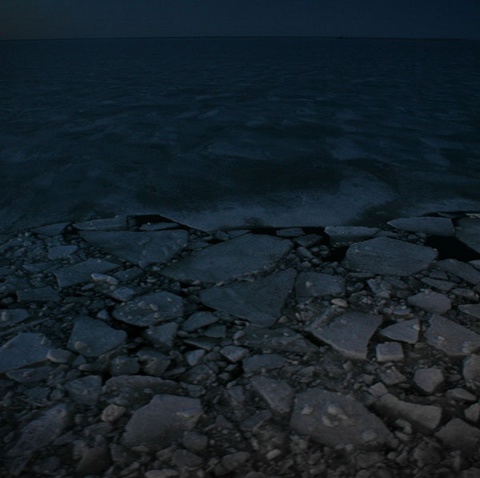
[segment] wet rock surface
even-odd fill
[[[341,227],[225,230],[208,233],[148,215],[49,225],[0,237],[0,475],[7,477],[259,477],[474,477],[480,472],[480,253],[476,257],[478,218],[465,215],[456,220],[445,217],[403,218],[375,228]],[[468,259],[447,247],[455,239],[469,245]],[[432,246],[431,235],[446,244],[438,251]]]

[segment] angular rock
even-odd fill
[[[160,322],[183,316],[183,303],[182,298],[174,294],[165,291],[161,291],[138,297],[130,301],[116,305],[112,314],[116,319],[129,324],[141,327],[146,327],[155,325]]]
[[[48,357],[48,353],[52,346],[51,341],[42,334],[34,333],[20,333],[9,341],[3,344],[0,350],[0,374],[10,370],[26,367],[38,363],[46,361]]]
[[[480,271],[476,269],[472,266],[466,263],[459,261],[455,259],[446,259],[437,262],[436,267],[444,270],[456,276],[473,285],[476,285],[480,283]]]
[[[48,258],[51,260],[61,259],[69,257],[77,251],[78,247],[74,245],[61,245],[57,246],[53,246],[48,249]]]
[[[230,286],[215,287],[201,292],[200,297],[202,303],[212,308],[226,312],[260,326],[271,326],[280,318],[284,302],[291,291],[296,273],[293,269],[289,269],[251,282],[244,282],[236,283]]]
[[[192,332],[196,330],[218,322],[219,317],[210,312],[200,311],[193,314],[183,323],[181,327],[184,331],[188,332]]]
[[[359,243],[352,244],[347,251],[345,259],[343,263],[345,267],[357,271],[390,275],[407,276],[428,268],[437,256],[437,251],[431,248],[384,237],[379,237]]]
[[[121,345],[125,342],[127,335],[125,331],[112,328],[103,322],[98,320],[92,319],[88,317],[80,317],[74,320],[74,325],[68,343],[68,348],[73,351],[81,354],[87,357],[95,357],[107,352]]]
[[[164,394],[153,397],[149,404],[142,407],[134,412],[132,417],[127,424],[122,439],[123,444],[130,447],[141,446],[145,446],[153,450],[161,449],[171,444],[173,441],[181,439],[185,432],[190,431],[194,428],[203,411],[200,400],[186,397]]]
[[[415,344],[418,340],[419,333],[420,329],[420,324],[418,319],[412,319],[408,320],[394,324],[383,329],[380,332],[381,335],[390,339],[411,344]]]
[[[57,302],[61,300],[61,298],[57,291],[55,291],[52,287],[46,286],[48,287],[41,287],[33,289],[17,290],[17,297],[20,302]]]
[[[426,284],[431,286],[444,292],[447,292],[454,288],[456,284],[453,282],[442,280],[426,277],[428,278],[422,278],[421,281]]]
[[[273,412],[281,414],[285,414],[289,412],[293,403],[294,394],[293,390],[286,382],[263,376],[256,376],[251,379],[252,387],[256,390],[267,403]]]
[[[297,433],[311,437],[315,441],[328,446],[335,447],[351,445],[357,447],[374,448],[381,448],[391,437],[389,430],[379,418],[369,411],[360,403],[353,399],[338,393],[327,391],[320,388],[313,388],[297,395],[295,399],[293,411],[290,422],[290,427]]]
[[[323,317],[315,320],[305,329],[317,338],[330,345],[341,354],[352,359],[363,360],[367,360],[368,344],[370,339],[382,322],[382,318],[380,316],[364,314],[355,312],[348,312],[327,323]]]
[[[455,235],[459,240],[472,249],[478,253],[480,253],[480,218],[463,218],[458,221],[458,224],[455,230]]]
[[[163,264],[169,261],[172,257],[186,246],[188,239],[188,233],[183,230],[144,232],[123,231],[117,232],[105,232],[101,231],[83,232],[81,234],[82,238],[99,248],[112,254],[128,262],[139,265],[141,267],[145,267],[151,264]]]
[[[419,293],[408,298],[408,304],[415,306],[432,313],[442,314],[448,311],[451,307],[451,303],[450,299],[443,294],[427,290],[427,291]]]
[[[466,304],[462,305],[459,305],[458,308],[460,311],[468,315],[477,319],[480,319],[480,304]]]
[[[41,226],[32,229],[32,233],[33,232],[37,234],[46,236],[51,237],[56,236],[60,236],[69,224],[68,222],[61,222],[63,223],[58,223]]]
[[[87,448],[83,453],[82,457],[77,465],[76,470],[75,469],[77,476],[83,476],[100,475],[110,467],[111,463],[111,457],[109,448],[97,446],[98,447]]]
[[[245,235],[205,248],[195,255],[182,260],[162,270],[162,274],[177,280],[198,280],[208,282],[224,281],[250,272],[261,271],[271,266],[291,249],[292,243],[288,240],[278,238],[265,235],[245,234]]]
[[[404,355],[403,350],[401,344],[394,342],[387,342],[389,343],[378,344],[376,348],[376,357],[378,362],[383,362],[400,361],[404,359]]]
[[[454,228],[451,219],[438,217],[411,217],[409,218],[402,218],[389,221],[388,224],[397,229],[410,232],[416,232],[428,234],[428,235],[443,236],[449,237],[454,235]]]
[[[260,354],[245,358],[242,363],[245,374],[259,372],[263,370],[267,370],[276,369],[283,367],[286,363],[286,359],[282,356],[278,354]]]
[[[475,384],[480,385],[480,355],[473,354],[468,356],[464,359],[463,366],[463,375],[466,381],[477,383]]]
[[[91,375],[79,378],[66,383],[65,387],[71,399],[81,404],[92,406],[96,404],[101,393],[102,381],[101,377],[97,375]]]
[[[375,408],[378,413],[387,417],[393,420],[399,419],[403,419],[409,422],[413,428],[421,433],[428,434],[434,431],[440,423],[442,415],[442,408],[430,405],[423,405],[399,400],[393,395],[388,393],[380,397],[375,403]]]
[[[480,444],[480,431],[479,429],[468,424],[462,420],[457,418],[451,420],[434,435],[449,447],[456,450],[460,450],[464,453],[466,457],[470,456],[476,453]]]
[[[434,392],[445,380],[444,375],[442,370],[438,368],[424,368],[416,370],[414,375],[413,382],[424,392],[430,394]]]
[[[77,229],[83,231],[115,231],[122,230],[126,229],[127,225],[127,218],[124,216],[118,216],[111,218],[104,218],[91,220],[83,222],[78,222],[72,225]]]
[[[99,259],[90,258],[82,262],[56,270],[54,274],[60,287],[66,287],[82,283],[90,280],[92,273],[104,273],[120,267],[118,265],[110,262]]]
[[[224,346],[220,351],[221,355],[228,359],[231,362],[236,363],[242,360],[248,355],[249,351],[245,348],[232,345]]]
[[[0,312],[0,328],[4,328],[8,327],[9,328],[26,320],[30,316],[27,310],[23,309],[2,309]]]
[[[345,281],[344,277],[314,272],[304,272],[299,275],[295,283],[295,290],[298,297],[322,297],[332,295],[340,296],[345,294]]]
[[[329,236],[331,245],[334,247],[340,247],[349,245],[353,243],[362,241],[370,238],[379,232],[381,229],[361,226],[327,226],[325,229],[325,233]]]
[[[443,317],[434,314],[429,320],[430,326],[425,334],[426,341],[434,347],[444,352],[451,357],[463,357],[480,349],[480,335],[479,335],[467,328]]]
[[[172,349],[173,345],[177,332],[178,328],[178,324],[174,323],[169,323],[158,326],[151,326],[144,332],[143,336],[153,344],[157,348],[163,351],[169,351]]]

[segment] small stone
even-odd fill
[[[378,344],[376,347],[376,357],[378,362],[383,362],[400,361],[404,360],[404,355],[403,350],[401,344],[394,342],[387,342],[389,343]]]
[[[380,330],[380,334],[385,337],[393,340],[407,343],[411,344],[415,344],[418,340],[419,333],[420,329],[420,324],[418,319],[413,319],[400,322]]]
[[[442,314],[448,311],[451,307],[451,302],[449,298],[444,295],[439,293],[427,290],[427,291],[419,293],[415,295],[408,298],[408,303],[413,306],[415,306],[432,313]]]
[[[51,260],[62,259],[67,258],[74,254],[78,249],[78,247],[74,245],[60,245],[58,246],[53,246],[48,249],[48,258]]]
[[[65,387],[71,399],[81,404],[92,406],[96,404],[101,392],[102,380],[100,376],[90,375],[90,376],[79,378],[66,383]]]
[[[374,228],[359,226],[327,226],[325,229],[325,233],[329,236],[331,245],[334,247],[344,247],[356,242],[362,241],[370,238],[380,231],[378,228]]]
[[[241,347],[231,345],[233,346],[229,346],[223,347],[220,351],[221,354],[230,361],[234,363],[238,362],[247,356],[249,352],[248,349]]]
[[[57,363],[67,363],[73,360],[74,356],[75,355],[71,352],[67,350],[63,349],[50,349],[47,354],[47,358],[50,362]]]
[[[136,292],[135,290],[129,287],[125,287],[123,286],[118,288],[117,288],[113,291],[110,294],[111,297],[119,301],[123,302],[127,302],[132,299]]]
[[[100,419],[105,422],[112,423],[114,422],[126,413],[126,408],[122,406],[120,406],[113,404],[109,404],[102,412]]]
[[[480,355],[473,354],[468,356],[464,359],[463,366],[463,375],[466,381],[477,383],[475,384],[480,385]]]
[[[256,376],[251,379],[252,386],[262,397],[269,405],[273,412],[281,414],[285,414],[290,411],[293,401],[294,393],[291,387],[285,382],[267,377],[261,376]]]
[[[140,370],[140,366],[137,359],[132,357],[124,356],[120,356],[113,359],[110,364],[110,372],[112,376],[127,375],[136,375]]]
[[[194,453],[200,453],[204,452],[208,445],[208,436],[195,432],[188,432],[183,438],[182,443],[185,448]]]
[[[199,311],[193,314],[183,323],[181,327],[184,331],[188,332],[192,332],[199,329],[218,322],[219,317],[210,312]]]
[[[424,368],[416,370],[413,380],[414,382],[423,392],[431,394],[444,382],[445,378],[442,370],[438,368]]]
[[[475,402],[477,399],[477,397],[468,391],[462,388],[455,388],[447,391],[446,395],[447,397],[455,400],[459,400],[467,402]]]
[[[332,295],[345,295],[345,281],[343,277],[313,272],[304,272],[299,275],[295,283],[295,288],[297,296],[306,298],[309,297],[322,297]]]
[[[143,333],[143,337],[148,340],[156,347],[163,352],[167,352],[171,350],[173,346],[176,336],[178,329],[178,324],[171,322],[158,326],[151,326]]]
[[[465,418],[471,422],[476,423],[477,423],[480,417],[480,403],[476,403],[465,409],[464,414],[465,414]]]
[[[472,317],[476,319],[480,319],[480,304],[465,304],[463,305],[459,305],[458,308],[459,310],[467,315]]]

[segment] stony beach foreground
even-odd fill
[[[444,213],[425,217],[396,219],[381,227],[264,228],[202,232],[159,216],[131,216],[77,223],[54,224],[0,237],[0,475],[6,477],[249,477],[480,477],[480,353],[480,227],[476,214]]]

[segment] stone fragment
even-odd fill
[[[101,475],[111,466],[111,456],[108,448],[100,446],[95,446],[97,447],[88,448],[84,451],[80,460],[78,463],[75,471],[77,476],[84,476]]]
[[[66,287],[82,283],[90,280],[92,273],[104,273],[119,267],[118,265],[104,260],[98,259],[90,258],[82,262],[56,270],[54,274],[60,287]]]
[[[262,354],[260,355],[254,355],[250,357],[246,357],[242,362],[243,368],[245,373],[254,373],[259,372],[263,370],[268,370],[277,369],[282,367],[286,364],[286,359],[282,356],[278,354]]]
[[[116,319],[129,324],[141,327],[146,327],[155,325],[160,322],[183,316],[183,303],[182,298],[174,294],[165,291],[161,291],[138,297],[128,302],[117,304],[113,311],[113,315]]]
[[[433,315],[429,321],[430,326],[425,334],[427,343],[453,357],[463,357],[480,349],[480,335],[479,335],[465,327],[438,315]]]
[[[457,388],[452,389],[447,391],[445,395],[450,399],[468,402],[475,402],[478,398],[467,390],[466,389],[457,387]]]
[[[476,269],[472,266],[466,263],[459,261],[455,259],[446,259],[437,262],[435,266],[456,276],[473,285],[476,285],[480,283],[480,271]]]
[[[418,388],[424,392],[429,394],[434,393],[437,388],[444,382],[445,378],[442,370],[438,368],[423,368],[421,369],[417,369],[414,375],[413,381]]]
[[[173,346],[174,342],[178,329],[178,324],[172,322],[158,326],[151,326],[143,333],[143,337],[150,341],[155,347],[162,351],[167,352],[171,350]]]
[[[184,433],[192,430],[203,412],[200,400],[181,396],[164,394],[154,396],[150,403],[136,410],[126,426],[125,431],[122,437],[122,441],[125,446],[133,447],[142,445],[154,450],[157,450],[169,445],[172,441],[181,439]]]
[[[259,326],[272,326],[280,318],[284,302],[291,291],[296,273],[293,269],[289,269],[251,282],[241,282],[228,286],[216,287],[205,290],[200,293],[200,299],[202,303],[208,306],[247,320]]]
[[[344,447],[351,444],[356,447],[381,448],[391,437],[389,430],[379,418],[365,408],[362,404],[351,398],[338,393],[327,391],[320,388],[313,388],[297,395],[294,402],[294,407],[289,426],[298,434],[305,435],[322,444],[333,447]]]
[[[110,365],[110,372],[112,376],[127,375],[134,375],[138,374],[140,370],[140,366],[137,359],[133,357],[125,356],[118,356],[111,360]]]
[[[317,338],[330,345],[343,355],[351,359],[366,360],[368,349],[368,344],[370,339],[382,322],[382,318],[380,316],[365,314],[354,312],[348,312],[327,323],[323,317],[314,320],[305,330]]]
[[[161,377],[170,365],[171,361],[168,355],[166,355],[154,349],[144,348],[137,353],[138,359],[140,363],[145,374],[150,375],[156,377]]]
[[[480,319],[480,304],[466,304],[462,305],[459,305],[458,308],[460,311],[468,315],[477,319]]]
[[[444,292],[447,292],[454,288],[456,284],[454,282],[438,279],[428,277],[420,279],[422,282],[428,285],[440,290]]]
[[[181,327],[184,331],[188,332],[192,332],[196,330],[218,322],[219,317],[210,312],[200,311],[193,314],[183,323]]]
[[[400,361],[404,360],[404,355],[403,350],[401,344],[394,342],[389,342],[385,343],[376,345],[376,355],[377,361],[381,363],[383,362]]]
[[[459,220],[456,227],[455,231],[455,235],[459,240],[472,249],[478,253],[480,253],[480,218],[470,218],[466,217]]]
[[[68,222],[61,222],[63,223],[58,223],[41,226],[32,229],[32,233],[33,232],[37,234],[46,236],[51,237],[56,236],[60,236],[69,224]]]
[[[397,229],[410,232],[416,232],[428,234],[428,235],[443,236],[449,237],[454,235],[454,228],[451,219],[438,217],[411,217],[409,218],[400,218],[388,222],[388,224]]]
[[[240,361],[246,357],[249,353],[248,349],[241,347],[232,345],[228,345],[220,349],[220,353],[231,362],[236,363]]]
[[[477,383],[476,384],[480,385],[480,355],[475,354],[471,354],[464,359],[463,366],[463,375],[466,381]]]
[[[465,409],[464,414],[466,419],[473,423],[477,423],[480,418],[480,403],[476,403]]]
[[[50,260],[63,259],[69,257],[77,251],[78,247],[74,245],[59,245],[57,246],[53,246],[48,249],[48,257]]]
[[[129,287],[121,286],[123,287],[119,287],[112,291],[109,295],[113,298],[119,301],[123,302],[127,302],[131,300],[137,292],[135,290]]]
[[[168,262],[174,255],[182,250],[186,246],[188,239],[188,233],[183,230],[148,232],[121,231],[119,232],[81,232],[82,238],[99,248],[133,264],[137,264],[141,267],[145,267],[151,264],[163,264]]]
[[[385,337],[393,340],[407,343],[411,344],[415,344],[418,340],[419,333],[420,329],[420,324],[418,319],[411,319],[394,324],[383,329],[381,329],[380,334]]]
[[[271,409],[274,413],[285,414],[289,413],[292,406],[294,395],[293,390],[286,382],[263,376],[256,376],[251,379],[252,387],[268,404]]]
[[[442,314],[450,310],[451,306],[451,302],[449,298],[442,294],[428,290],[427,291],[418,293],[418,294],[409,297],[407,300],[410,305],[418,307],[428,312]]]
[[[101,377],[97,375],[88,375],[90,376],[83,377],[70,381],[65,384],[65,387],[71,399],[80,404],[92,406],[96,404],[101,393],[102,381]]]
[[[325,233],[329,236],[331,245],[334,247],[340,247],[349,245],[353,243],[363,241],[372,237],[380,231],[378,228],[365,227],[361,226],[327,226],[325,229]]]
[[[411,424],[413,428],[422,433],[428,434],[434,431],[440,423],[442,415],[442,409],[437,406],[417,404],[400,400],[393,395],[389,393],[380,397],[375,403],[375,408],[379,414],[383,415],[393,420],[400,419],[405,420]]]
[[[75,319],[73,328],[68,343],[68,348],[73,351],[81,354],[87,357],[95,357],[107,352],[121,345],[125,342],[127,336],[126,332],[112,328],[103,322],[98,320],[92,319],[88,317],[80,317]]]
[[[332,295],[345,295],[345,280],[343,277],[314,272],[304,272],[299,275],[295,283],[295,289],[297,296],[302,298],[313,297],[322,297]]]
[[[22,322],[29,318],[30,316],[27,310],[23,309],[0,309],[0,328],[8,327],[9,328]]]
[[[125,414],[127,408],[113,404],[110,404],[106,406],[102,412],[100,419],[105,422],[112,423]]]
[[[49,286],[45,286],[47,287],[42,287],[29,289],[17,290],[17,297],[19,302],[59,302],[61,299],[59,293]]]
[[[245,235],[210,246],[202,250],[195,255],[182,260],[162,270],[162,274],[177,280],[198,280],[208,282],[224,281],[248,273],[264,270],[272,266],[275,262],[288,253],[292,246],[291,241],[261,234],[245,234]]]
[[[26,367],[38,363],[48,360],[48,353],[52,345],[50,340],[42,334],[34,333],[21,333],[16,336],[2,345],[0,349],[0,374],[15,369]]]
[[[453,449],[462,451],[467,456],[473,455],[478,449],[480,442],[480,431],[479,429],[468,424],[462,420],[457,418],[451,420],[435,434],[435,437],[441,440],[444,444]]]
[[[437,256],[437,251],[431,248],[384,237],[380,237],[358,243],[352,244],[347,251],[345,259],[343,263],[345,267],[357,271],[379,274],[403,276],[408,276],[414,273],[428,268]]]

